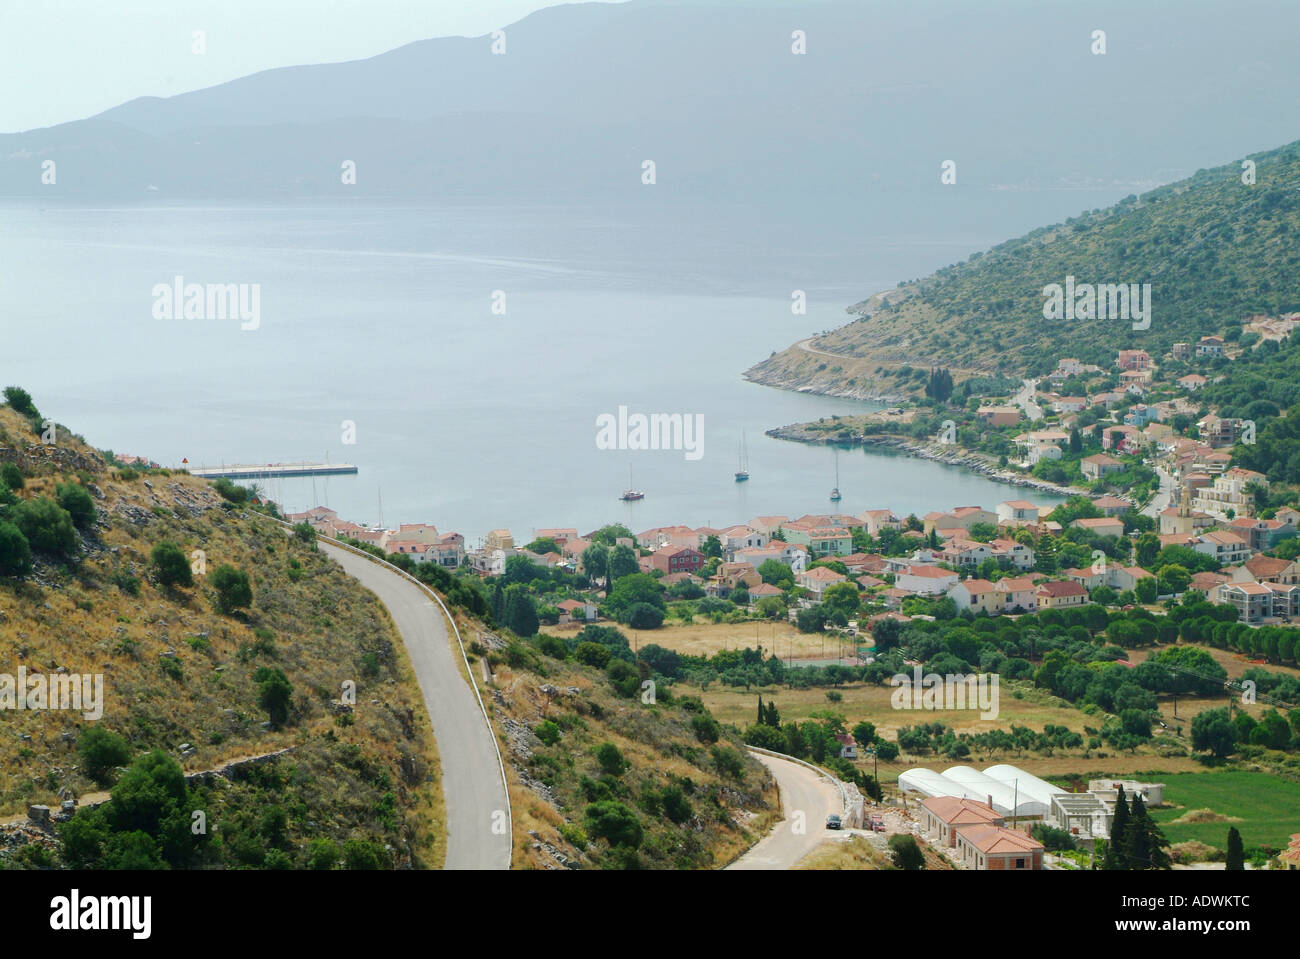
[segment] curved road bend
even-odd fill
[[[389,611],[405,645],[428,710],[440,756],[448,833],[445,869],[509,869],[513,839],[505,830],[507,801],[494,741],[475,695],[463,677],[447,631],[445,618],[436,602],[411,582],[371,561],[321,541],[321,548],[364,586],[377,595]]]
[[[825,826],[826,819],[830,814],[842,814],[843,804],[839,790],[822,776],[797,763],[757,753],[750,753],[767,767],[778,784],[784,819],[773,827],[772,831],[727,868],[755,870],[778,870],[791,869],[830,836]],[[795,833],[792,816],[793,812],[802,812],[805,829],[802,834]]]

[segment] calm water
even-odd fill
[[[321,503],[356,521],[419,521],[476,538],[501,525],[526,539],[536,527],[625,523],[635,530],[670,523],[725,525],[763,514],[829,511],[835,466],[832,451],[768,439],[763,430],[796,421],[872,408],[865,404],[774,390],[742,381],[743,370],[796,339],[842,324],[845,306],[897,279],[872,275],[873,263],[895,262],[901,245],[916,248],[917,273],[965,255],[977,241],[823,235],[813,228],[737,217],[715,228],[682,230],[671,213],[393,207],[321,205],[270,208],[160,207],[87,209],[0,205],[0,308],[8,342],[24,346],[0,362],[0,375],[31,390],[42,410],[104,448],[151,457],[164,465],[319,460],[356,463],[359,476],[267,482],[267,492],[292,511]],[[1018,498],[1054,502],[937,464],[857,451],[839,454],[840,511],[884,507],[907,513]],[[632,411],[703,415],[704,456],[689,462],[681,451],[604,451],[595,447],[596,417],[625,405]],[[260,328],[242,332],[238,320],[154,320],[152,288],[179,275],[188,282],[261,284]],[[734,483],[742,428],[747,438],[751,481]],[[646,500],[622,504],[630,470]],[[808,314],[791,314],[793,289],[808,292]],[[342,443],[344,420],[355,422],[356,444]],[[505,292],[505,315],[491,312],[493,292]]]

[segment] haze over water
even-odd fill
[[[902,247],[923,267],[948,262],[979,246],[980,238],[953,236],[942,244],[768,222],[739,210],[726,226],[680,230],[678,217],[662,210],[602,211],[320,203],[258,207],[148,206],[92,209],[10,202],[2,207],[0,310],[31,336],[22,364],[7,364],[6,379],[29,388],[41,410],[103,448],[152,458],[166,466],[330,460],[357,464],[358,476],[262,482],[267,494],[292,511],[323,503],[357,522],[404,522],[429,522],[476,540],[490,529],[508,526],[522,543],[540,526],[591,528],[618,520],[637,530],[670,523],[724,526],[759,515],[891,508],[901,514],[1018,498],[1056,502],[940,464],[850,450],[839,454],[840,504],[827,500],[836,475],[832,451],[767,438],[764,430],[798,421],[871,409],[868,404],[777,390],[743,382],[743,370],[795,340],[843,324],[845,306],[898,280],[871,274],[875,263],[897,264]],[[180,276],[188,283],[260,283],[261,327],[241,332],[238,320],[154,320],[152,288]],[[596,416],[629,412],[703,414],[704,456],[692,462],[680,451],[604,451],[596,448]],[[742,428],[748,441],[750,482],[734,483]],[[807,291],[808,315],[793,315],[789,304],[792,289]],[[622,504],[630,470],[646,500]],[[356,445],[340,442],[344,420],[356,423]],[[506,315],[490,312],[495,290],[506,293]]]

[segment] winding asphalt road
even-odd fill
[[[822,776],[795,762],[757,753],[750,753],[768,768],[778,785],[784,818],[771,832],[727,868],[741,870],[789,870],[829,837],[825,822],[829,815],[843,813],[843,803],[839,790]]]
[[[463,676],[439,605],[425,592],[410,581],[368,559],[322,541],[321,548],[386,605],[399,631],[416,674],[432,724],[440,757],[448,833],[445,869],[509,869],[512,848],[506,793],[494,739],[475,694]]]

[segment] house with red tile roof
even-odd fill
[[[959,858],[968,868],[993,871],[1042,870],[1044,845],[1022,832],[996,825],[970,825],[958,830],[956,836],[956,850]]]
[[[796,584],[808,590],[816,599],[820,600],[826,589],[835,584],[846,581],[847,577],[822,566],[815,566],[796,575],[795,580]]]
[[[935,595],[945,595],[959,580],[958,573],[935,566],[923,564],[913,564],[896,574],[895,587],[912,594]]]
[[[947,595],[954,601],[959,611],[969,610],[975,614],[984,613],[990,615],[1002,613],[1005,595],[997,590],[994,583],[981,579],[971,578],[959,582],[949,590]]]
[[[943,796],[925,798],[920,804],[921,825],[928,839],[937,845],[951,848],[956,846],[958,829],[980,825],[1004,826],[1006,820],[988,805],[971,799]]]
[[[1084,529],[1102,536],[1122,536],[1124,532],[1124,524],[1122,520],[1116,517],[1099,517],[1097,518],[1079,518],[1071,522],[1071,527]]]
[[[1043,609],[1051,609],[1082,605],[1088,601],[1088,595],[1086,589],[1079,583],[1072,581],[1049,581],[1038,584],[1035,591],[1038,608]]]

